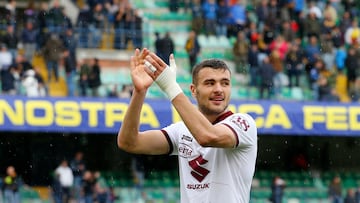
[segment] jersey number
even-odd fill
[[[204,165],[205,164],[209,161],[205,160],[200,154],[200,156],[196,158],[191,161],[189,161],[189,165],[193,170],[192,172],[191,170],[191,175],[200,182],[202,182],[204,178],[208,175],[210,171],[200,165]]]

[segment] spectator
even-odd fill
[[[136,189],[138,199],[143,199],[145,194],[144,193],[143,188],[144,190],[145,177],[144,158],[142,155],[134,155],[132,158],[131,166],[132,174],[134,178],[135,189]]]
[[[84,4],[80,9],[76,24],[77,25],[79,37],[78,38],[79,42],[79,46],[83,48],[88,48],[90,47],[89,44],[91,41],[89,40],[89,36],[92,35],[90,28],[92,25],[93,27],[93,16],[92,12],[87,4]]]
[[[17,14],[17,10],[16,7],[17,3],[16,0],[8,0],[8,1],[5,5],[5,14],[4,14],[6,22],[7,25],[11,25],[15,26],[16,24],[17,19],[16,18]]]
[[[289,21],[284,21],[282,24],[281,32],[280,34],[284,37],[285,41],[290,42],[294,41],[296,37],[296,32],[291,26],[291,22]]]
[[[114,187],[110,187],[109,190],[110,190],[109,199],[109,203],[115,203],[115,201],[119,199],[119,197],[115,192],[115,191]]]
[[[3,70],[7,70],[9,67],[13,62],[12,54],[11,53],[7,48],[6,44],[0,44],[0,71]]]
[[[339,48],[334,51],[335,52],[334,55],[335,55],[334,58],[336,59],[334,59],[337,71],[338,70],[344,70],[345,66],[345,62],[347,57],[347,52],[345,47],[344,46],[340,46]],[[334,69],[327,67],[329,71],[331,71]]]
[[[155,45],[155,53],[159,56],[161,56],[161,52],[162,40],[159,32],[155,32],[154,35],[155,33],[154,47]]]
[[[319,75],[319,77],[317,81],[318,91],[318,101],[339,101],[339,98],[335,89],[329,84],[328,79],[323,75]]]
[[[117,11],[114,14],[114,27],[115,35],[114,44],[114,48],[119,49],[124,49],[125,47],[125,41],[124,43],[125,37],[125,22],[124,22],[126,10],[125,6],[121,5],[122,6],[119,6]]]
[[[185,49],[188,55],[190,68],[190,73],[197,62],[198,58],[198,56],[200,53],[201,48],[199,43],[198,40],[196,32],[193,30],[189,32],[189,34],[187,40],[186,39]]]
[[[259,34],[256,22],[251,22],[253,21],[249,22],[249,26],[247,30],[246,28],[246,36],[250,43],[254,44],[258,44],[259,43],[260,33]]]
[[[37,48],[37,43],[38,31],[35,29],[34,24],[32,21],[27,21],[25,27],[23,30],[21,36],[21,41],[23,45],[24,51],[24,55],[27,60],[28,61],[32,61],[34,54]]]
[[[219,36],[227,36],[228,23],[229,17],[229,7],[226,1],[227,0],[219,0],[218,5],[216,12],[217,19],[216,26],[216,35]]]
[[[62,189],[60,181],[60,177],[59,174],[54,174],[53,181],[51,187],[51,191],[52,197],[54,201],[54,203],[60,203],[64,202],[62,200]]]
[[[39,86],[38,81],[35,76],[35,71],[32,69],[30,69],[25,72],[24,73],[24,77],[22,80],[22,84],[25,89],[25,92],[26,96],[31,97],[39,97],[40,95]]]
[[[36,22],[37,10],[35,7],[35,2],[33,1],[28,1],[28,3],[25,9],[24,8],[23,19],[23,23],[30,22],[28,21],[33,22],[35,23]]]
[[[109,198],[109,188],[103,176],[102,178],[100,171],[95,171],[94,174],[94,191],[96,195],[96,199],[98,203],[107,203]]]
[[[348,11],[350,10],[344,10],[344,11],[341,18],[338,26],[335,27],[339,27],[340,31],[342,34],[346,33],[346,30],[352,26],[352,17],[350,12]]]
[[[76,58],[77,40],[74,34],[74,30],[71,28],[67,28],[64,33],[64,34],[60,36],[63,42],[64,48],[68,50],[70,52],[69,54],[76,59]]]
[[[6,32],[2,38],[1,37],[1,42],[6,45],[8,50],[11,54],[14,62],[14,58],[15,59],[18,52],[17,48],[18,50],[19,39],[16,33],[15,34],[14,26],[12,25],[7,25]]]
[[[306,19],[305,18],[304,25],[304,35],[308,37],[313,36],[320,36],[321,32],[321,25],[319,20],[316,16],[316,13],[312,12],[309,12]]]
[[[345,198],[344,199],[344,203],[358,203],[356,200],[355,194],[355,190],[352,188],[348,188],[350,189],[347,189]]]
[[[106,18],[106,14],[104,13],[103,4],[99,3],[96,3],[92,13],[93,17],[93,22],[90,26],[91,40],[89,41],[93,43],[92,44],[90,47],[95,48],[99,48],[103,31],[105,31]]]
[[[159,53],[160,53],[159,57],[168,64],[169,64],[169,58],[170,54],[175,53],[175,46],[173,41],[170,35],[170,32],[166,32],[164,37],[161,39],[160,44],[160,48]]]
[[[38,48],[40,48],[44,46],[46,41],[46,37],[48,30],[48,25],[49,25],[48,21],[50,17],[48,5],[49,4],[45,1],[41,1],[40,5],[40,9],[37,14],[36,19],[38,31],[39,31],[38,36],[37,44]]]
[[[305,70],[309,81],[311,84],[311,81],[310,72],[313,67],[315,63],[320,57],[320,48],[318,44],[318,40],[317,36],[313,35],[309,38],[309,42],[306,46],[305,44],[304,51],[305,57],[307,61],[306,62]]]
[[[133,86],[130,84],[123,84],[122,87],[121,92],[118,94],[116,95],[120,98],[130,98],[132,96]]]
[[[326,68],[330,71],[334,70],[335,63],[334,62],[337,54],[334,48],[333,40],[332,39],[331,32],[329,31],[325,32],[327,33],[322,33],[320,36],[320,52],[321,50],[320,56],[324,61],[325,65],[326,63]],[[337,63],[336,65],[338,65]],[[339,66],[338,68],[340,68]]]
[[[191,13],[192,17],[191,24],[191,28],[196,34],[200,34],[201,30],[202,32],[203,24],[203,13],[201,4],[201,0],[193,0],[191,3]]]
[[[347,56],[345,60],[345,65],[347,72],[346,70],[348,85],[347,83],[347,88],[351,90],[357,77],[358,77],[359,61],[359,55],[355,47],[351,46],[347,51]]]
[[[21,178],[17,173],[14,166],[8,166],[6,170],[6,175],[4,179],[4,189],[3,187],[4,193],[4,201],[7,203],[20,203],[21,201],[20,193],[20,189],[23,185],[22,179]]]
[[[250,80],[249,85],[254,87],[258,87],[258,82],[260,78],[258,76],[259,63],[258,62],[259,52],[257,44],[253,43],[251,43],[248,54],[248,59],[249,66]]]
[[[278,34],[275,39],[275,40],[270,43],[269,46],[269,50],[270,52],[277,51],[281,60],[284,60],[289,48],[289,44],[281,34]]]
[[[132,30],[130,35],[132,36],[132,41],[134,48],[142,48],[143,44],[143,29],[142,31],[143,20],[140,14],[138,9],[135,9],[134,12],[133,19],[133,23]]]
[[[269,99],[272,97],[273,91],[273,80],[275,73],[275,71],[270,61],[269,57],[267,55],[262,59],[262,63],[260,64],[259,71],[259,75],[261,79],[260,90],[260,99],[264,99],[264,91],[266,91],[267,95],[267,97],[265,98]]]
[[[322,18],[323,24],[322,22],[323,26],[324,32],[329,32],[334,26],[335,28],[338,18],[337,10],[332,5],[330,1],[327,1],[323,12],[323,20]]]
[[[211,35],[215,35],[216,33],[217,14],[216,12],[218,8],[218,6],[215,0],[205,0],[205,1],[202,5],[203,18],[204,22],[204,29],[205,33],[207,36]]]
[[[94,198],[94,183],[95,185],[94,177],[93,173],[90,171],[86,170],[84,173],[82,181],[82,189],[83,199],[84,203],[92,203]]]
[[[62,26],[64,23],[65,18],[64,17],[63,9],[60,4],[59,0],[55,0],[52,2],[52,6],[49,10],[49,19],[47,19],[49,24],[47,26],[50,32],[54,32],[55,33],[60,34],[63,28]]]
[[[124,41],[122,45],[123,49],[127,48],[132,50],[134,48],[141,48],[142,44],[142,19],[139,14],[137,9],[132,8],[132,7],[130,3],[126,4],[124,19]]]
[[[336,175],[331,181],[328,187],[328,194],[331,202],[334,203],[341,203],[343,199],[342,198],[342,185],[340,176]]]
[[[38,83],[39,96],[43,97],[47,95],[47,87],[44,80],[42,75],[40,73],[40,68],[38,67],[34,67],[33,69],[35,72],[35,77]]]
[[[246,16],[246,12],[245,7],[243,3],[243,0],[237,0],[237,3],[233,4],[235,5],[230,6],[229,21],[229,31],[228,36],[236,36],[239,31],[244,29],[244,27],[247,21]]]
[[[292,19],[297,21],[299,18],[300,13],[304,10],[306,2],[306,0],[291,0],[290,3],[291,4],[293,4],[293,12],[290,12],[291,18]]]
[[[322,12],[321,10],[317,5],[315,1],[311,1],[307,4],[308,6],[308,13],[310,13],[314,14],[314,15],[317,19],[321,19],[322,17]]]
[[[89,80],[90,68],[89,59],[85,58],[87,59],[83,59],[81,66],[80,64],[79,77],[79,82],[80,92],[80,96],[87,96],[87,90],[89,86]]]
[[[71,97],[74,96],[75,96],[75,84],[74,80],[76,72],[77,63],[76,59],[73,54],[71,54],[69,50],[66,50],[63,55],[64,65],[66,76],[66,84],[68,92],[68,94],[67,95]]]
[[[270,201],[273,203],[282,203],[283,201],[284,188],[286,187],[286,183],[281,177],[277,176],[275,176],[271,185],[271,194]]]
[[[246,38],[244,31],[240,31],[237,33],[237,37],[235,42],[233,45],[232,49],[233,55],[233,59],[235,64],[235,68],[236,74],[240,74],[246,76],[248,72],[248,54],[250,46],[250,45]]]
[[[358,24],[358,20],[357,19],[353,19],[351,25],[351,27],[349,27],[345,30],[344,37],[346,45],[352,46],[351,45],[355,46],[359,45],[360,41],[360,29]]]
[[[270,28],[276,32],[279,30],[280,26],[280,21],[283,20],[281,17],[280,7],[277,0],[269,0],[268,8],[268,12],[269,12],[265,22]]]
[[[16,95],[17,93],[16,84],[16,80],[20,79],[19,78],[19,74],[17,70],[16,66],[10,65],[10,67],[9,68],[4,70],[4,69],[0,71],[1,90],[2,95],[3,94],[12,95]]]
[[[260,0],[258,4],[255,9],[255,12],[258,19],[258,26],[260,31],[262,31],[264,26],[265,22],[267,22],[267,18],[269,17],[269,10],[268,6],[269,0]]]
[[[351,100],[351,101],[356,102],[360,102],[360,78],[357,78],[354,83],[353,87],[351,88],[349,92]],[[359,195],[359,198],[358,198],[360,201],[360,191],[358,191]]]
[[[85,163],[83,159],[83,152],[79,151],[77,151],[73,159],[70,163],[70,167],[72,171],[74,177],[74,181],[73,194],[75,199],[79,202],[80,202],[81,198],[81,188],[83,176],[86,169],[86,167]]]
[[[71,195],[71,187],[73,186],[74,176],[73,178],[73,173],[71,169],[68,164],[67,160],[63,159],[65,160],[62,160],[60,165],[56,168],[55,173],[55,174],[59,175],[59,179],[61,186],[62,195],[61,199],[63,200],[63,203],[69,203],[69,202]]]
[[[101,78],[100,80],[101,69],[99,64],[99,60],[97,58],[93,58],[91,61],[90,71],[89,74],[88,81],[88,85],[91,89],[91,92],[93,97],[97,97],[99,96],[98,91],[98,89],[101,85]]]
[[[58,35],[56,33],[52,33],[50,37],[46,42],[45,46],[43,47],[42,51],[46,64],[48,72],[48,81],[50,81],[52,77],[51,77],[53,72],[54,74],[56,83],[59,79],[59,63],[62,56],[62,54],[64,50],[64,46]]]
[[[289,86],[290,88],[294,86],[299,87],[300,76],[301,76],[303,69],[303,54],[298,44],[294,43],[293,43],[290,48],[290,51],[286,54],[285,61],[286,72],[289,79]],[[294,81],[295,79],[295,83]]]
[[[276,49],[270,53],[270,62],[272,65],[275,71],[274,80],[274,91],[276,98],[280,98],[281,97],[282,89],[283,87],[288,86],[288,79],[286,75],[284,74],[283,69],[284,64],[279,51]]]

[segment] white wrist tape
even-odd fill
[[[167,96],[170,100],[171,101],[179,94],[183,92],[179,85],[176,81],[176,69],[175,72],[170,68],[172,67],[167,66],[163,71],[157,78],[155,81],[162,90],[162,91],[166,93]]]

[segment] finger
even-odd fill
[[[157,75],[156,71],[153,71],[149,68],[145,67],[144,70],[153,80],[156,80]],[[145,60],[145,64],[147,62],[148,63],[152,66],[150,63]]]
[[[131,56],[130,61],[130,70],[134,70],[136,66],[136,61],[135,56]]]
[[[145,61],[144,65],[149,69],[151,70],[149,71],[155,72],[157,70],[151,63],[146,60]]]
[[[169,58],[170,67],[174,70],[172,71],[176,71],[177,66],[176,65],[175,59],[173,54],[171,54]]]
[[[152,58],[155,63],[155,64],[151,62],[151,64],[155,66],[155,68],[161,71],[168,66],[167,65],[160,57],[158,57],[155,53],[151,52],[150,51],[149,56]]]
[[[150,51],[146,48],[143,48],[141,52],[140,53],[139,57],[143,60],[144,60],[147,55],[148,55]]]
[[[160,73],[163,69],[159,63],[155,60],[151,54],[150,52],[150,55],[147,56],[145,60],[146,61],[152,66],[157,70],[155,71],[160,71]],[[150,66],[149,64],[149,69],[152,69]]]

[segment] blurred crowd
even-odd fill
[[[233,38],[232,57],[235,64],[235,73],[240,81],[246,85],[258,87],[260,94],[260,98],[281,98],[284,86],[295,90],[297,87],[311,89],[312,100],[325,101],[359,101],[360,91],[360,75],[359,62],[360,52],[359,46],[360,38],[360,30],[358,18],[360,13],[360,2],[351,0],[263,0],[248,2],[244,0],[197,0],[193,1],[185,1],[184,12],[191,12],[192,18],[192,32],[199,35]],[[181,2],[174,0],[170,6],[174,4]]]
[[[2,94],[19,95],[25,95],[34,97],[48,95],[48,82],[53,81],[58,82],[60,65],[64,67],[68,92],[68,96],[74,96],[77,90],[79,96],[98,96],[97,89],[101,84],[99,61],[95,58],[78,61],[76,54],[77,48],[99,48],[103,34],[111,31],[115,32],[114,43],[111,47],[118,49],[125,49],[129,46],[136,47],[142,47],[142,20],[138,13],[127,0],[101,1],[74,1],[74,5],[78,5],[79,11],[78,15],[73,21],[67,13],[65,7],[61,6],[59,0],[52,1],[51,4],[45,1],[40,2],[30,1],[24,10],[19,9],[17,0],[8,0],[0,12],[0,70],[1,90]],[[40,67],[33,67],[33,60],[35,55],[41,55],[44,59],[48,74],[47,78],[40,74]]]

